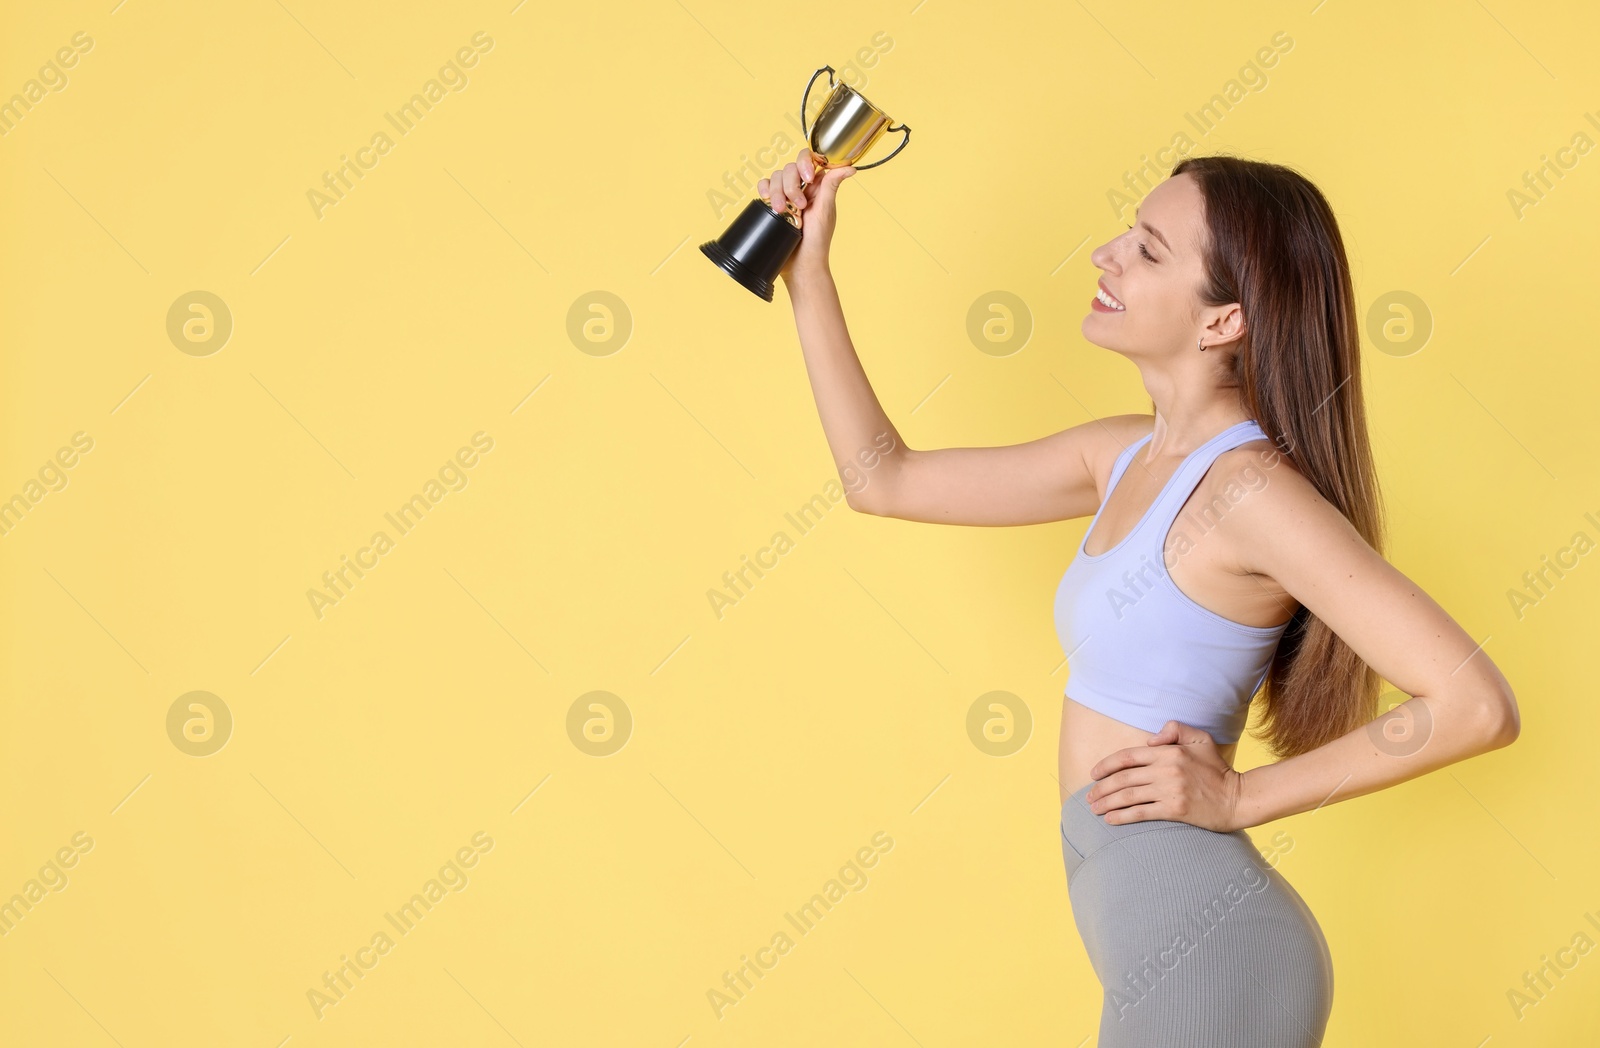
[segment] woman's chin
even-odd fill
[[[1095,323],[1095,314],[1091,312],[1084,319],[1080,326],[1080,331],[1085,341],[1102,348],[1109,349],[1113,348],[1097,340],[1095,332],[1099,325]]]

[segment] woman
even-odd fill
[[[1319,924],[1292,887],[1255,849],[1244,829],[1359,796],[1511,743],[1520,730],[1516,702],[1504,675],[1447,613],[1381,556],[1382,522],[1361,392],[1357,319],[1343,243],[1328,202],[1308,180],[1286,167],[1225,156],[1186,158],[1142,201],[1134,224],[1091,254],[1103,275],[1082,325],[1083,337],[1137,365],[1154,412],[1104,417],[1013,447],[907,449],[876,399],[852,347],[828,264],[838,186],[854,169],[829,169],[818,182],[805,149],[757,188],[776,212],[792,207],[803,216],[803,240],[783,273],[826,438],[842,474],[881,454],[848,502],[856,511],[917,521],[986,526],[1035,524],[1094,515],[1056,594],[1055,621],[1071,665],[1063,703],[1059,756],[1062,848],[1073,915],[1103,990],[1099,1046],[1300,1046],[1321,1044],[1332,1000],[1332,964]],[[1231,764],[1256,692],[1263,696],[1256,732],[1277,761],[1239,773]],[[1375,718],[1380,677],[1412,698]]]

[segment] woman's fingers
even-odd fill
[[[785,168],[775,169],[770,177],[761,179],[757,184],[757,192],[775,213],[784,214],[792,199],[793,191],[788,184],[794,165],[792,164]],[[795,176],[797,186],[799,179]]]
[[[809,149],[803,149],[795,161],[773,171],[770,177],[759,180],[756,187],[757,193],[776,213],[783,213],[790,204],[798,211],[806,207],[810,200],[807,191],[807,184],[815,191],[817,171]]]
[[[792,162],[783,168],[783,184],[786,195],[797,211],[806,205],[806,196],[800,185],[801,181],[799,169],[797,163]]]

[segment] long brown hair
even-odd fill
[[[1171,173],[1192,175],[1205,200],[1206,242],[1200,300],[1208,307],[1240,303],[1247,328],[1231,358],[1220,354],[1224,382],[1236,382],[1243,406],[1277,448],[1381,555],[1384,545],[1384,516],[1367,428],[1360,367],[1360,333],[1348,261],[1334,213],[1319,189],[1301,174],[1285,166],[1226,155],[1184,158]],[[1264,687],[1258,727],[1250,732],[1280,759],[1311,750],[1375,719],[1380,678],[1334,631],[1301,605],[1284,630]]]

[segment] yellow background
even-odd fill
[[[93,845],[0,943],[0,1039],[15,1045],[945,1045],[1094,1043],[1100,992],[1071,920],[1060,852],[1055,747],[1066,668],[1051,623],[1051,596],[1087,521],[1014,529],[934,527],[831,509],[804,535],[785,520],[834,478],[783,292],[762,304],[696,251],[733,217],[711,201],[725,176],[787,129],[811,70],[889,40],[850,80],[915,133],[904,153],[842,188],[834,267],[855,342],[884,405],[912,447],[1010,444],[1149,403],[1132,368],[1079,335],[1096,275],[1088,253],[1123,228],[1106,192],[1185,129],[1203,152],[1228,151],[1296,166],[1326,191],[1343,225],[1362,313],[1397,289],[1422,299],[1434,325],[1424,349],[1398,356],[1364,336],[1365,377],[1396,562],[1480,640],[1517,689],[1524,733],[1517,745],[1388,790],[1250,831],[1320,917],[1338,973],[1328,1045],[1575,1045],[1600,1022],[1600,954],[1591,953],[1519,1019],[1506,994],[1598,920],[1592,650],[1600,569],[1586,559],[1520,618],[1507,594],[1599,517],[1593,314],[1600,157],[1592,154],[1519,218],[1506,194],[1600,111],[1593,10],[1581,3],[1066,4],[685,3],[215,4],[8,4],[0,39],[0,99],[18,93],[80,31],[94,44],[0,141],[4,376],[0,498],[20,493],[75,432],[94,444],[0,541],[4,601],[3,898],[19,892],[81,831]],[[480,31],[494,43],[452,92],[320,218],[306,196]],[[720,1019],[706,997],[880,831],[894,841],[853,891]],[[306,996],[481,831],[494,842],[453,890],[320,1019]],[[307,596],[480,431],[494,447],[320,619]],[[972,702],[999,689],[1031,710],[1032,736],[1008,757],[982,754],[966,733]],[[983,352],[966,334],[972,303],[998,288],[1026,303],[1033,335],[1015,352]],[[168,736],[168,710],[189,691],[211,692],[233,717],[226,746],[192,757]],[[225,302],[234,330],[219,351],[193,356],[167,335],[168,310],[196,289]],[[569,735],[568,710],[593,690],[615,694],[632,720],[626,746],[597,758]],[[1294,44],[1208,135],[1185,122],[1281,32]],[[595,290],[620,298],[632,329],[620,348],[570,337],[568,315]],[[720,619],[706,594],[782,529],[795,546]]]

